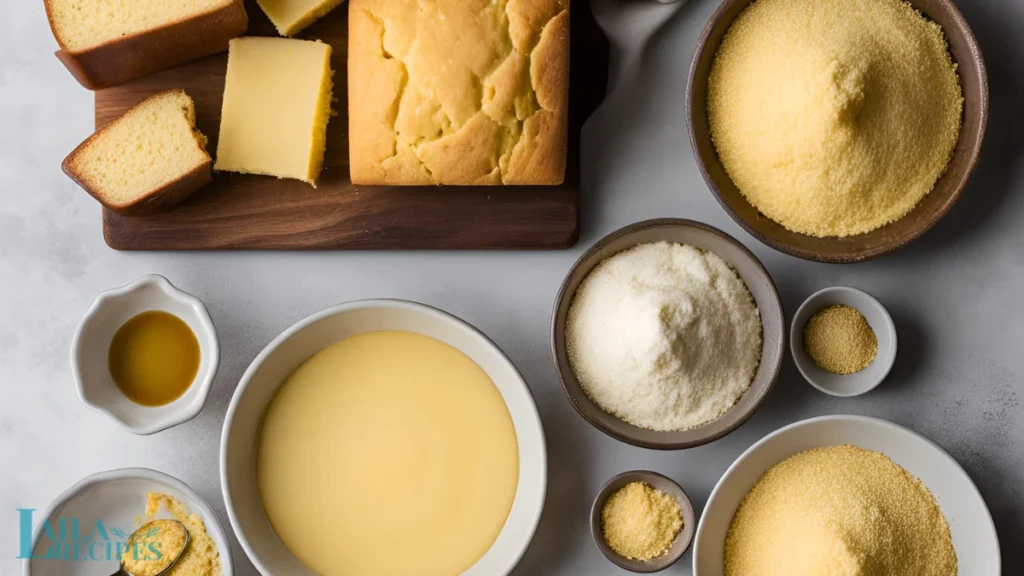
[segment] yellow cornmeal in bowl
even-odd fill
[[[603,536],[611,549],[621,556],[631,559],[645,561],[662,556],[667,552],[683,526],[681,509],[673,497],[642,482],[631,482],[610,495],[602,508],[601,515]]]
[[[712,138],[723,167],[748,201],[764,215],[792,231],[819,237],[844,237],[868,232],[907,215],[933,188],[949,162],[959,137],[964,98],[942,29],[901,0],[757,0],[738,16],[724,37],[709,75],[708,110]]]
[[[180,559],[164,576],[222,576],[222,567],[219,552],[215,543],[206,530],[205,523],[199,515],[193,513],[175,497],[156,492],[147,494],[147,505],[144,516],[137,519],[137,524],[142,525],[157,519],[158,515],[169,515],[183,524],[188,531],[190,540]]]
[[[849,306],[841,305],[833,305],[822,309],[813,315],[804,328],[804,345],[806,352],[819,368],[838,375],[848,375],[861,371],[873,362],[878,352],[878,343],[877,336],[864,316],[857,310]]]
[[[882,453],[846,445],[809,450],[791,457],[774,466],[763,475],[743,500],[732,521],[726,538],[725,576],[957,576],[957,561],[948,525],[930,491],[916,478]]]

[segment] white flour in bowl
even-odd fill
[[[738,275],[717,255],[678,243],[661,242],[639,245],[615,255],[600,263],[581,283],[569,308],[566,329],[567,351],[572,368],[587,395],[604,410],[633,425],[657,431],[682,431],[706,424],[727,412],[750,386],[759,364],[762,344],[762,327],[758,310],[748,289]]]

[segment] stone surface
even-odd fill
[[[183,479],[209,501],[227,524],[218,481],[218,446],[225,409],[242,372],[263,346],[288,325],[326,306],[358,298],[398,296],[439,306],[478,326],[508,353],[530,383],[546,427],[550,453],[549,501],[537,538],[515,574],[625,574],[606,561],[590,539],[587,514],[592,497],[607,478],[626,470],[649,467],[680,481],[700,511],[718,478],[739,454],[766,433],[798,419],[832,413],[872,414],[908,426],[940,444],[962,463],[985,496],[1000,532],[1006,574],[1024,573],[1020,536],[1024,531],[1024,354],[1020,354],[1024,333],[1024,207],[1024,75],[1024,5],[1017,0],[963,0],[958,3],[982,44],[991,78],[992,118],[981,164],[962,200],[938,227],[906,250],[870,263],[847,266],[808,263],[771,251],[740,230],[716,204],[698,173],[688,141],[683,106],[688,65],[699,30],[715,8],[716,0],[691,0],[652,40],[631,88],[618,93],[589,123],[586,136],[583,238],[573,251],[547,253],[352,253],[126,254],[107,249],[101,237],[99,206],[60,173],[60,160],[92,130],[92,98],[58,64],[40,0],[5,0],[0,11],[0,373],[0,576],[19,574],[16,508],[45,508],[55,495],[87,474],[127,466],[152,467]],[[685,216],[719,226],[751,247],[775,277],[790,316],[809,293],[830,285],[852,285],[872,293],[888,307],[898,325],[900,350],[894,371],[878,390],[856,399],[829,398],[804,383],[788,357],[776,390],[755,417],[737,432],[711,445],[683,452],[659,453],[629,447],[598,433],[574,413],[559,387],[548,349],[550,311],[558,285],[577,255],[602,235],[628,223],[657,216]],[[223,360],[210,400],[198,419],[150,438],[134,437],[79,403],[70,374],[69,349],[75,326],[97,293],[155,271],[206,302],[220,333]],[[240,576],[257,574],[236,544],[233,551]],[[665,574],[690,574],[690,554]]]

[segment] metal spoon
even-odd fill
[[[156,522],[170,522],[177,525],[185,535],[185,539],[181,549],[170,563],[164,569],[152,576],[161,576],[166,574],[176,565],[183,555],[190,542],[190,535],[186,527],[180,521],[174,520],[155,520],[144,525],[131,534],[127,540],[130,544],[137,536],[153,527]],[[130,572],[125,568],[124,561],[122,560],[118,571],[111,576],[140,576]]]

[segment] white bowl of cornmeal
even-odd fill
[[[374,300],[350,303],[322,311],[294,325],[269,344],[245,373],[227,412],[221,444],[221,478],[229,519],[245,551],[262,575],[445,575],[494,576],[510,573],[524,553],[540,519],[546,492],[546,452],[540,420],[528,387],[508,358],[485,336],[466,323],[435,308],[405,301]]]
[[[710,495],[699,524],[693,548],[693,572],[695,576],[723,576],[729,574],[757,574],[761,576],[819,574],[861,574],[998,576],[1001,572],[999,543],[991,515],[972,479],[947,452],[917,433],[884,420],[856,415],[831,415],[800,421],[781,428],[754,444],[729,467]],[[955,554],[950,563],[949,546]]]

